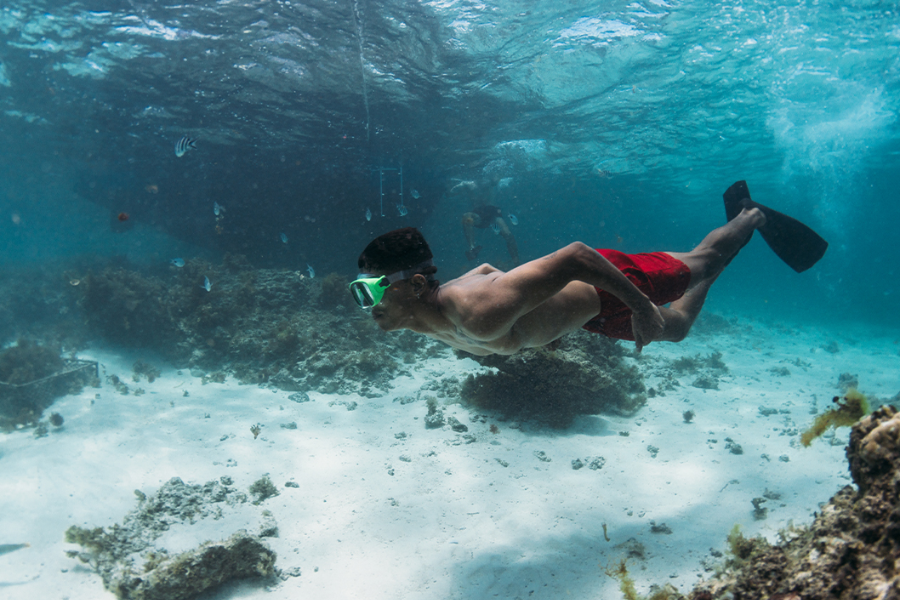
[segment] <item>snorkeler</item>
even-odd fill
[[[662,252],[628,255],[614,250],[594,249],[577,241],[551,254],[505,272],[486,264],[442,285],[436,280],[432,254],[422,234],[414,228],[399,229],[379,236],[366,247],[357,261],[361,276],[349,286],[358,305],[372,309],[372,317],[383,331],[410,329],[476,355],[512,354],[521,349],[546,345],[579,328],[618,339],[635,341],[638,351],[653,341],[681,341],[688,333],[703,305],[711,285],[757,230],[781,258],[798,272],[809,268],[823,256],[828,244],[804,224],[752,201],[744,181],[735,184],[724,194],[728,223],[710,232],[695,249],[686,253]]]
[[[475,181],[463,181],[457,184],[450,189],[451,194],[463,189],[467,190],[472,199],[472,210],[463,214],[462,224],[467,245],[466,256],[467,260],[476,260],[482,247],[475,243],[474,228],[485,229],[490,228],[504,238],[514,267],[520,265],[516,240],[502,215],[502,209],[491,203],[496,195],[500,177],[495,176],[490,179]]]

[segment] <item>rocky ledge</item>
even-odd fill
[[[856,487],[848,486],[839,491],[816,515],[813,524],[783,532],[783,543],[771,545],[762,539],[731,539],[733,554],[718,578],[699,584],[688,596],[689,600],[877,600],[900,599],[900,425],[900,414],[891,406],[883,406],[853,426],[847,451],[850,471]]]

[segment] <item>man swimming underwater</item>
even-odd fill
[[[710,232],[696,248],[686,253],[663,252],[629,255],[613,250],[595,249],[577,241],[551,254],[504,272],[485,264],[445,284],[438,283],[428,243],[416,228],[399,229],[379,236],[366,247],[357,261],[361,274],[349,287],[359,306],[372,309],[372,317],[383,331],[410,329],[476,355],[512,354],[522,349],[546,345],[581,327],[616,339],[635,340],[638,351],[653,341],[681,341],[687,334],[702,308],[711,285],[757,230],[779,257],[800,273],[822,258],[828,243],[799,221],[752,201],[745,182],[739,180],[724,193],[727,224]]]

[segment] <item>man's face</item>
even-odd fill
[[[376,324],[384,331],[393,331],[405,328],[405,324],[410,319],[409,299],[412,292],[408,281],[396,281],[387,288],[381,301],[372,308],[372,317]]]

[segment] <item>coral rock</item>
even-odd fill
[[[790,531],[790,540],[772,547],[763,540],[754,540],[747,555],[733,557],[725,573],[718,579],[698,585],[688,598],[759,600],[801,598],[805,599],[864,600],[897,599],[900,595],[900,574],[895,567],[900,561],[900,483],[900,417],[893,407],[886,406],[879,409],[853,426],[847,451],[851,473],[858,489],[848,486],[839,491],[820,512],[811,525]]]

